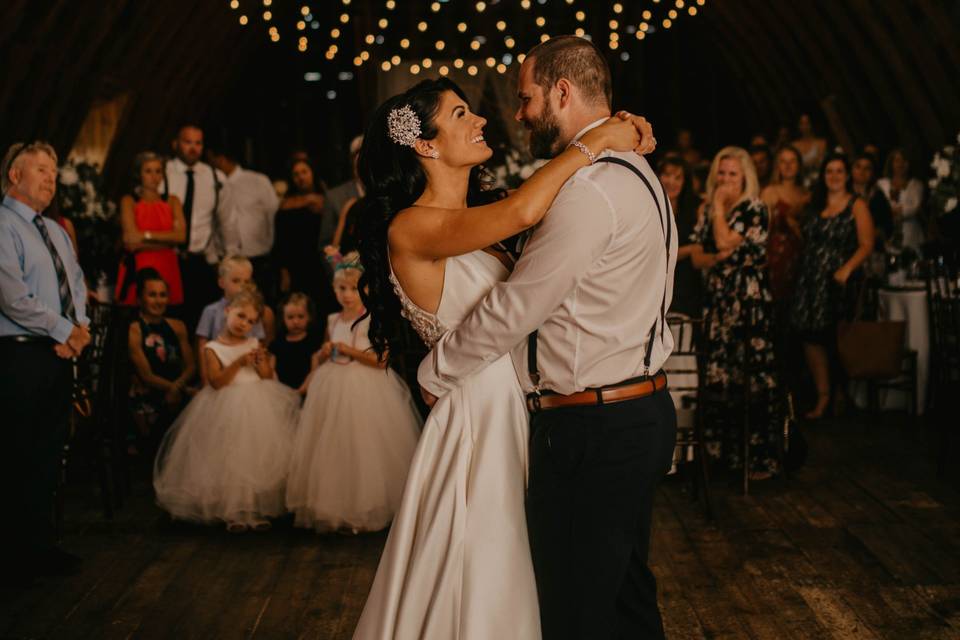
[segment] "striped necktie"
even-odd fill
[[[65,267],[59,254],[51,238],[41,215],[36,215],[33,220],[52,258],[58,282],[58,289],[61,305],[61,311],[63,315],[72,322],[76,322],[76,313]]]

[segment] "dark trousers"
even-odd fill
[[[203,253],[188,253],[181,257],[181,270],[184,293],[184,303],[181,311],[182,319],[186,324],[191,336],[196,327],[204,307],[215,301],[222,295],[217,283],[217,266],[208,264]]]
[[[654,494],[658,482],[670,468],[676,433],[676,413],[666,388],[648,397],[608,405],[549,409],[533,415],[527,514],[530,540],[537,583],[544,640],[588,640],[664,638],[657,603],[655,578],[647,565]]]
[[[14,560],[26,560],[33,554],[42,552],[55,544],[53,517],[54,498],[58,483],[59,458],[66,439],[71,405],[72,361],[60,359],[53,351],[53,341],[18,343],[0,339],[0,415],[3,423],[4,443],[0,450],[0,490],[5,512],[10,519],[4,529],[12,544],[5,545],[4,553],[13,554]]]

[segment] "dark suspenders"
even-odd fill
[[[629,162],[618,157],[608,156],[599,159],[595,162],[604,162],[620,165],[632,171],[643,183],[649,191],[658,210],[658,219],[665,242],[666,258],[666,273],[669,273],[669,265],[672,234],[670,203],[662,184],[660,186],[666,209],[666,219],[655,191],[647,177],[635,166]],[[644,377],[649,376],[654,341],[656,337],[658,324],[661,328],[661,342],[663,338],[662,330],[665,330],[666,296],[667,283],[665,282],[660,311],[660,317],[655,319],[650,331],[644,357]],[[534,330],[527,338],[528,344],[527,360],[528,372],[534,387],[534,393],[539,394],[541,377],[537,366],[538,330]]]

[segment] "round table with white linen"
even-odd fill
[[[878,297],[880,320],[899,321],[906,321],[905,340],[906,349],[917,352],[917,374],[916,405],[918,415],[922,415],[925,407],[930,366],[929,312],[927,291],[921,283],[908,283],[902,287],[884,287],[879,290]],[[881,400],[881,407],[886,408],[901,408],[907,406],[905,394],[897,391],[888,390]]]

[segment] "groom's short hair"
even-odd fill
[[[527,54],[527,58],[534,58],[534,81],[546,91],[562,78],[566,78],[581,90],[586,100],[605,104],[607,108],[612,108],[612,85],[610,69],[602,53],[592,42],[577,36],[565,35],[552,38],[533,47]]]

